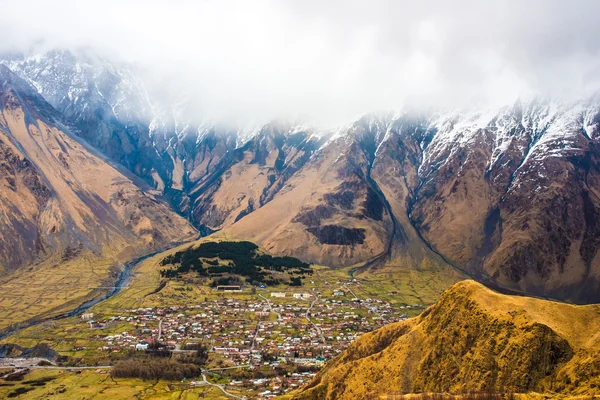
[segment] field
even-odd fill
[[[465,277],[450,268],[434,269],[406,267],[394,265],[389,265],[382,268],[353,274],[352,270],[356,267],[332,268],[324,266],[312,266],[314,274],[305,278],[301,290],[332,291],[352,278],[359,280],[352,289],[359,298],[381,298],[394,304],[405,305],[417,304],[426,305],[433,304],[444,290]],[[98,304],[96,310],[100,310],[176,305],[184,301],[197,301],[206,297],[213,299],[221,296],[206,286],[186,285],[178,281],[168,280],[165,287],[157,293],[151,293],[158,289],[161,282],[160,269],[164,267],[159,262],[168,255],[184,250],[191,245],[187,244],[155,256],[144,261],[137,267],[130,287],[107,301]],[[287,288],[286,284],[266,288],[270,291],[280,291]],[[253,296],[248,292],[240,296]],[[239,292],[235,297],[240,297]]]
[[[110,335],[118,336],[135,328],[139,313],[135,309],[164,309],[170,307],[200,307],[197,311],[181,310],[174,313],[184,313],[187,320],[192,320],[195,313],[202,312],[217,303],[234,299],[238,303],[266,304],[265,299],[279,309],[302,306],[295,319],[300,324],[291,328],[278,328],[282,334],[262,335],[270,340],[281,341],[285,335],[300,337],[313,329],[310,321],[303,316],[311,302],[294,299],[291,293],[310,293],[313,299],[345,301],[332,308],[338,315],[353,314],[362,323],[368,321],[373,325],[375,313],[367,312],[370,304],[388,303],[394,309],[387,318],[403,314],[407,317],[418,315],[423,309],[437,300],[442,291],[461,278],[451,269],[418,269],[387,266],[375,270],[358,272],[352,267],[334,269],[324,266],[311,266],[313,273],[305,276],[300,287],[283,284],[261,288],[246,286],[242,292],[229,293],[219,292],[209,286],[213,278],[200,275],[193,271],[174,278],[161,277],[160,271],[166,267],[160,264],[165,257],[188,248],[191,244],[186,244],[141,261],[133,268],[130,284],[116,295],[91,307],[88,312],[93,313],[95,320],[107,321],[101,329],[92,329],[79,316],[43,322],[20,330],[0,341],[30,348],[40,343],[46,343],[61,355],[68,357],[67,366],[113,365],[118,359],[139,356],[127,346],[111,351],[106,349],[106,337]],[[25,382],[45,377],[54,378],[42,386],[36,386],[24,395],[31,399],[53,393],[59,398],[69,398],[70,388],[82,387],[82,395],[87,392],[111,396],[116,393],[123,398],[198,398],[204,391],[206,398],[224,398],[217,387],[190,388],[188,384],[160,382],[145,382],[134,379],[111,379],[105,371],[87,370],[72,372],[61,370],[35,370],[25,377]],[[84,272],[63,277],[75,288],[92,286],[92,279]],[[315,310],[323,327],[335,325],[338,319],[322,313],[331,306],[319,303]],[[247,325],[246,329],[253,329],[260,324],[254,313],[243,312],[235,317]],[[232,364],[232,360],[223,359],[220,354],[210,353],[208,368]],[[22,382],[0,387],[0,397],[4,397],[27,384]],[[110,265],[104,264],[90,274],[95,279],[107,278]],[[145,329],[158,330],[158,318],[143,323]],[[276,326],[279,314],[272,313],[265,323]],[[237,328],[227,327],[220,334],[236,336]],[[270,292],[286,292],[286,298],[272,298]],[[227,320],[226,309],[222,307],[220,321]],[[347,293],[342,297],[336,297],[333,292],[341,290]],[[328,335],[340,335],[341,330],[334,329]],[[274,278],[287,272],[272,271]],[[48,272],[47,279],[59,281]],[[366,302],[359,306],[354,299]],[[67,291],[63,290],[60,296],[67,296]],[[290,280],[282,276],[282,283]],[[77,290],[68,295],[74,297]]]
[[[115,259],[99,258],[91,254],[84,254],[74,259],[66,262],[59,260],[48,260],[43,263],[2,278],[0,282],[0,333],[4,329],[24,321],[54,316],[74,308],[88,300],[106,291],[98,288],[106,285],[102,283],[113,279],[117,271]]]
[[[298,395],[297,400],[369,398],[391,392],[399,393],[437,393],[456,394],[475,392],[491,394],[542,393],[547,397],[567,398],[587,395],[589,399],[598,395],[600,384],[598,349],[600,344],[597,333],[600,328],[600,309],[598,305],[580,306],[520,296],[499,294],[474,281],[468,280],[457,284],[447,291],[436,304],[420,317],[388,325],[382,329],[362,335],[348,348],[344,356],[333,360],[321,370],[319,384]]]
[[[294,289],[295,291],[320,292],[324,295],[330,295],[336,289],[347,288],[359,299],[371,298],[385,300],[396,306],[417,305],[421,307],[407,310],[408,317],[416,315],[425,307],[435,302],[443,291],[461,278],[453,270],[431,271],[391,266],[359,273],[352,273],[353,268],[331,268],[323,266],[313,266],[314,274],[303,279],[303,286]],[[47,313],[50,306],[56,307],[53,311],[66,309],[71,304],[79,303],[91,292],[88,288],[109,277],[110,265],[105,262],[87,263],[77,260],[61,266],[61,270],[80,271],[73,273],[57,273],[50,269],[23,274],[23,280],[30,279],[30,284],[19,287],[19,281],[12,281],[4,287],[11,289],[0,293],[1,304],[2,322],[21,319],[21,315],[35,316],[42,311]],[[189,248],[190,244],[185,244],[141,261],[134,269],[129,287],[112,297],[93,306],[89,311],[99,315],[108,315],[138,308],[175,306],[219,299],[232,294],[218,293],[209,287],[209,280],[174,280],[161,278],[160,270],[165,268],[159,264],[166,256]],[[52,347],[59,351],[66,351],[66,347],[83,346],[87,332],[80,332],[81,320],[75,317],[47,322],[22,330],[0,342],[5,343],[17,343],[26,347],[51,339]],[[233,295],[240,300],[259,299],[259,294],[266,295],[272,291],[285,291],[291,288],[286,285],[277,285],[254,293],[249,289]],[[116,324],[107,331],[118,332],[120,328]],[[294,302],[290,298],[277,301]],[[81,354],[67,354],[71,356],[81,356]]]
[[[114,400],[139,398],[150,399],[221,399],[228,398],[216,387],[209,386],[190,388],[188,383],[156,381],[144,381],[137,379],[114,379],[106,372],[91,370],[75,371],[38,369],[29,373],[23,381],[0,383],[0,398],[7,399],[12,397],[34,399],[38,398],[67,399],[105,399],[109,398]],[[23,394],[17,397],[18,392]]]

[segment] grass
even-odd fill
[[[75,259],[65,262],[53,259],[0,279],[0,330],[15,326],[24,321],[52,317],[72,309],[104,291],[95,288],[114,278],[116,261],[112,258],[99,258],[89,253],[84,253]],[[357,296],[365,298],[372,297],[386,300],[394,304],[433,304],[441,292],[462,278],[449,269],[429,268],[406,268],[394,265],[360,273],[354,276],[362,282],[352,288]],[[170,255],[206,241],[202,239],[161,253],[142,262],[137,266],[129,289],[94,307],[92,312],[147,307],[177,305],[185,302],[202,300],[206,297],[210,300],[220,296],[205,285],[185,285],[180,281],[168,280],[164,288],[160,288],[160,261]],[[300,290],[332,291],[348,280],[351,268],[330,268],[316,265],[314,275],[306,277]],[[223,240],[235,240],[223,234],[212,237]],[[272,290],[288,289],[287,285],[280,285]],[[243,299],[247,294],[237,295]]]
[[[465,281],[455,285],[445,293],[437,304],[417,318],[389,325],[363,336],[354,342],[342,357],[333,360],[320,372],[321,378],[316,385],[305,392],[296,393],[298,399],[306,400],[332,398],[376,398],[390,392],[400,393],[411,392],[452,393],[529,393],[537,392],[549,395],[574,396],[600,395],[599,340],[597,333],[600,326],[600,309],[598,305],[578,306],[544,300],[499,294],[473,281]],[[427,398],[450,398],[441,395]]]
[[[146,259],[135,267],[129,287],[107,300],[100,302],[90,309],[98,319],[104,316],[127,315],[127,310],[145,307],[163,307],[196,304],[225,297],[234,297],[240,300],[260,299],[261,294],[275,304],[299,303],[290,294],[285,298],[273,298],[268,294],[275,291],[320,293],[326,297],[332,296],[334,290],[341,289],[349,293],[342,300],[349,301],[352,297],[348,288],[360,299],[381,299],[399,307],[419,305],[405,310],[408,316],[418,315],[425,307],[435,302],[443,290],[461,278],[451,270],[428,268],[414,269],[391,265],[378,269],[351,275],[352,268],[331,268],[324,266],[313,266],[314,274],[306,276],[301,287],[281,285],[259,289],[254,294],[249,288],[241,293],[219,293],[209,287],[210,279],[195,277],[187,283],[182,279],[164,279],[160,278],[161,262],[167,255],[189,248],[189,243]],[[28,398],[36,398],[54,393],[52,398],[71,398],[75,393],[85,398],[133,398],[137,396],[145,398],[197,398],[204,390],[206,398],[225,398],[217,388],[190,388],[186,385],[162,382],[146,382],[134,379],[112,379],[108,375],[89,370],[77,373],[63,371],[35,370],[30,374],[34,378],[51,376],[55,379],[24,394]],[[97,348],[106,344],[96,338],[98,332],[90,329],[80,318],[75,317],[50,321],[26,328],[4,339],[0,343],[14,343],[26,347],[31,347],[41,342],[45,342],[62,355],[68,356],[76,364],[85,365],[108,364],[123,356],[125,353],[108,353]],[[23,296],[34,297],[25,293],[29,290],[38,291],[51,298],[53,294],[58,297],[53,305],[66,309],[74,303],[86,298],[88,287],[110,276],[110,263],[91,259],[75,260],[54,269],[47,267],[23,276],[22,280],[31,279],[39,286],[39,290],[28,284],[14,289]],[[117,334],[130,329],[131,325],[115,321],[102,330],[102,335]],[[22,382],[12,386],[0,386],[0,398],[6,397],[10,391],[25,386]],[[11,307],[13,313],[22,307],[16,300]],[[69,274],[52,274],[55,270],[75,271]],[[30,313],[43,312],[49,315],[48,308]],[[350,303],[347,311],[353,311]],[[79,347],[87,347],[82,350],[75,350]]]
[[[444,290],[461,279],[452,270],[446,270],[438,272],[426,271],[421,271],[413,269],[405,269],[387,266],[385,268],[356,275],[357,278],[365,281],[356,290],[352,289],[357,295],[361,295],[367,297],[373,297],[383,299],[393,304],[400,304],[411,305],[418,304],[424,306],[430,305],[436,301]]]
[[[512,315],[516,321],[534,321],[546,325],[563,337],[577,350],[581,348],[600,348],[600,338],[598,334],[600,330],[600,305],[575,305],[524,296],[507,296],[490,290],[486,290],[483,286],[472,281],[466,281],[461,284],[481,306],[497,317]]]
[[[144,381],[137,379],[112,379],[108,373],[99,373],[93,370],[78,372],[73,372],[62,370],[41,370],[37,369],[29,373],[23,381],[13,382],[6,386],[0,384],[0,398],[6,398],[17,390],[30,390],[19,398],[35,399],[40,398],[65,399],[84,398],[89,400],[110,398],[115,400],[136,398],[153,399],[222,399],[226,398],[218,388],[210,387],[192,387],[187,383],[159,381]],[[37,386],[31,382],[42,382],[49,379],[45,384]]]
[[[331,268],[324,266],[313,266],[314,274],[305,278],[301,287],[292,287],[282,285],[260,289],[254,294],[248,289],[241,293],[227,294],[216,292],[208,286],[210,279],[205,279],[203,284],[187,284],[181,280],[165,279],[160,278],[161,261],[168,255],[190,247],[189,243],[156,255],[141,262],[135,267],[129,288],[123,290],[114,296],[93,306],[90,310],[98,316],[123,314],[127,310],[145,307],[164,307],[187,304],[201,304],[205,299],[209,301],[229,296],[243,300],[258,299],[260,293],[274,303],[290,304],[298,301],[289,295],[284,299],[270,297],[268,292],[275,291],[321,293],[326,296],[331,296],[336,289],[351,290],[360,299],[372,298],[385,300],[398,307],[419,304],[420,307],[407,308],[405,313],[409,316],[418,315],[424,307],[434,303],[442,292],[460,278],[451,270],[417,269],[390,266],[353,275],[359,281],[344,287],[351,278],[350,274],[351,268]],[[26,347],[30,347],[42,341],[47,342],[63,355],[87,360],[93,362],[106,362],[104,353],[96,350],[105,343],[93,339],[94,331],[90,331],[86,323],[77,318],[69,318],[56,321],[51,321],[24,329],[1,341],[0,343],[15,343]],[[103,334],[121,333],[127,325],[120,326],[116,323],[103,329]],[[67,287],[72,288],[87,287],[91,282],[83,284],[86,274],[81,271],[84,277],[78,277],[80,286],[70,283]],[[103,268],[95,268],[95,276],[107,276],[99,273],[108,269],[105,263]],[[71,349],[78,346],[86,346],[87,350],[75,352]],[[75,264],[73,268],[81,270],[81,264]],[[76,298],[74,294],[65,293],[61,296],[71,296]],[[47,294],[58,289],[47,288]],[[344,300],[353,298],[349,292]],[[207,239],[202,239],[194,243],[199,243]],[[11,307],[17,308],[18,302]],[[161,288],[161,281],[166,283]],[[49,273],[41,272],[48,277]]]
[[[99,258],[89,253],[85,253],[75,259],[63,263],[59,260],[49,260],[28,269],[22,269],[0,279],[0,331],[28,320],[45,318],[55,316],[70,310],[100,294],[103,290],[95,289],[111,279],[115,273],[115,260],[108,258]]]

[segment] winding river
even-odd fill
[[[77,316],[83,313],[93,306],[100,302],[110,298],[119,293],[122,289],[127,287],[132,277],[132,271],[137,264],[157,254],[166,250],[166,249],[161,249],[133,259],[125,263],[123,268],[119,274],[116,281],[110,291],[102,295],[93,298],[81,304],[72,310],[67,312],[50,317],[38,319],[34,319],[22,322],[17,325],[0,331],[0,341],[24,329],[49,321],[54,321],[66,318]],[[180,242],[168,247],[167,249],[181,245],[187,242]]]

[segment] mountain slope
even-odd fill
[[[164,194],[173,206],[206,234],[218,230],[260,243],[271,251],[292,255],[314,262],[332,265],[355,265],[364,270],[374,267],[420,268],[439,269],[450,265],[470,276],[495,287],[578,302],[600,301],[600,228],[597,222],[600,208],[598,128],[600,101],[597,97],[566,103],[532,98],[499,108],[417,112],[407,109],[398,114],[367,115],[334,132],[279,122],[242,129],[216,122],[195,124],[186,119],[185,93],[171,107],[159,106],[134,68],[67,52],[50,52],[39,56],[8,58],[3,61],[39,89],[49,102],[65,115],[75,132]]]
[[[30,87],[7,68],[0,65],[0,150],[2,157],[0,164],[3,173],[0,179],[0,210],[2,222],[0,233],[0,271],[3,271],[2,283],[21,281],[26,277],[23,268],[33,266],[25,271],[42,270],[50,265],[59,270],[64,263],[84,257],[98,261],[105,260],[108,268],[113,262],[124,261],[136,255],[162,248],[173,242],[192,239],[197,235],[192,226],[180,216],[171,211],[165,202],[138,187],[128,176],[111,165],[71,134],[61,120],[61,116]],[[96,286],[116,271],[102,270],[81,271],[85,274],[97,275]],[[73,293],[85,288],[72,288]]]
[[[393,228],[392,216],[385,207],[384,198],[370,179],[371,157],[360,145],[355,136],[360,133],[366,136],[372,134],[366,118],[350,127],[351,134],[332,139],[311,156],[307,162],[292,176],[270,202],[240,220],[232,226],[224,230],[226,234],[255,241],[272,252],[296,256],[318,264],[337,266],[345,266],[369,260],[387,251]]]
[[[435,133],[422,154],[423,161],[419,167],[420,182],[415,191],[410,218],[424,239],[448,260],[466,270],[476,277],[498,286],[535,294],[582,302],[597,301],[599,294],[597,276],[599,271],[597,213],[600,206],[597,182],[598,171],[597,130],[598,107],[596,98],[572,104],[555,104],[536,100],[518,103],[487,115],[480,114],[434,119],[427,129]]]
[[[319,146],[319,139],[298,127],[291,127],[287,123],[273,122],[261,128],[259,132],[243,146],[232,151],[230,155],[214,169],[200,178],[193,188],[189,191],[189,197],[192,202],[192,219],[213,231],[229,226],[265,204],[285,185],[287,180],[305,163]]]
[[[503,393],[549,392],[572,395],[592,395],[598,393],[598,372],[600,343],[597,332],[600,327],[600,309],[597,305],[576,306],[523,297],[498,294],[473,281],[462,281],[446,291],[437,303],[417,318],[390,325],[361,337],[337,358],[328,363],[312,382],[293,397],[299,399],[355,399],[395,392],[411,393],[432,392],[460,393],[464,391],[477,391]]]

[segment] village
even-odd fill
[[[124,311],[118,315],[103,315],[100,319],[90,312],[81,315],[82,323],[88,324],[95,341],[103,344],[95,350],[108,353],[147,352],[153,343],[162,343],[173,354],[184,354],[201,343],[208,349],[210,359],[205,369],[218,375],[231,388],[237,387],[252,398],[268,398],[283,394],[309,382],[316,373],[325,363],[348,347],[356,337],[390,323],[406,319],[406,309],[423,307],[417,304],[395,307],[380,299],[358,299],[349,287],[356,282],[350,281],[325,295],[315,290],[303,291],[299,288],[283,291],[271,291],[265,288],[244,288],[240,286],[220,286],[213,289],[218,296],[192,305],[133,309]],[[115,325],[123,330],[114,334]]]

